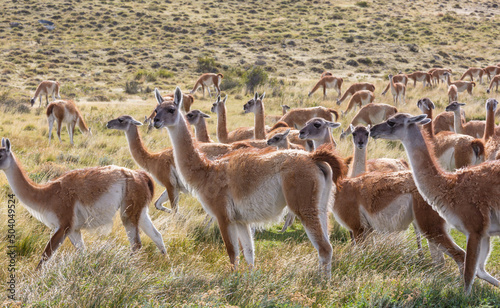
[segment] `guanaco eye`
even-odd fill
[[[389,121],[387,121],[387,124],[391,127],[393,127],[395,124],[395,122]]]
[[[174,108],[170,108],[169,110],[168,108],[168,113],[172,113],[172,115],[175,111],[175,109]]]
[[[118,121],[120,123],[124,122],[122,121],[124,120],[119,118]]]
[[[187,114],[188,119],[189,118],[192,118],[194,116],[191,114]]]
[[[314,127],[319,128],[321,127],[321,124],[319,123],[314,123],[314,125],[313,123]]]

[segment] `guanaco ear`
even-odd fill
[[[155,97],[159,105],[162,103],[163,103],[164,100],[159,91],[156,87],[154,91]]]
[[[183,97],[182,92],[180,88],[181,87],[176,87],[175,91],[174,92],[174,104],[178,107],[182,105]]]
[[[141,126],[144,124],[134,119],[132,119],[132,124],[133,124],[137,126]]]
[[[459,106],[464,106],[467,104],[463,103],[459,103],[457,102]]]
[[[258,98],[258,93],[256,92],[255,91],[254,100],[257,100]]]
[[[210,116],[209,115],[202,112],[200,112],[200,115],[205,118],[210,118]]]
[[[419,123],[420,124],[426,124],[430,122],[430,119],[427,119],[427,115],[423,114],[421,115],[420,115],[409,118],[406,120],[407,124]],[[424,121],[427,120],[429,121]]]
[[[89,126],[88,131],[89,135],[92,135],[92,132],[90,127]]]
[[[3,141],[5,140],[2,139],[2,143],[3,143],[5,144],[3,145],[6,149],[8,153],[9,152],[11,151],[11,144],[9,139],[7,137],[7,140],[6,138],[4,143]]]
[[[283,133],[283,137],[287,137],[291,130],[292,129],[288,129]]]
[[[369,123],[366,128],[368,131],[369,132],[370,132],[371,126]]]
[[[5,139],[6,138],[2,137],[1,144],[2,147],[5,147]]]
[[[260,97],[261,102],[263,100],[265,96],[265,91]]]
[[[219,103],[221,100],[220,94],[219,96],[218,94],[216,101],[216,103]]]
[[[327,125],[332,128],[336,128],[341,126],[341,123],[336,122],[332,122],[326,121]]]
[[[225,104],[228,98],[227,93],[223,101],[221,101]]]
[[[433,102],[429,100],[431,109],[435,109],[435,106]]]
[[[355,128],[351,123],[349,126],[351,131],[353,132],[355,129]]]

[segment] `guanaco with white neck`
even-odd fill
[[[443,131],[437,134],[434,133],[432,122],[425,124],[422,128],[427,134],[428,139],[432,144],[433,153],[442,167],[450,172],[460,168],[472,165],[476,165],[484,161],[484,144],[482,140],[467,135],[459,134],[454,134],[448,131]],[[417,107],[430,119],[432,119],[435,106],[433,102],[428,98],[422,98],[417,103]]]
[[[276,146],[278,150],[279,149],[288,149],[305,150],[303,146],[296,144],[290,143],[288,139],[288,136],[291,130],[292,129],[288,128],[282,133],[277,133],[267,140],[267,145],[272,146]]]
[[[451,84],[453,85],[449,85],[447,93],[448,95],[449,100],[449,104],[454,101],[457,101],[458,99],[458,90],[456,86],[456,85]]]
[[[47,80],[48,81],[42,81],[38,86],[36,90],[33,98],[31,98],[30,103],[32,107],[35,103],[35,102],[38,97],[40,102],[39,107],[41,107],[42,101],[42,96],[45,95],[46,97],[46,106],[48,106],[49,102],[48,98],[50,94],[52,96],[52,100],[53,102],[57,96],[58,99],[62,99],[59,93],[60,84],[58,83],[60,82]]]
[[[337,105],[340,105],[348,96],[352,95],[357,92],[363,90],[368,90],[372,92],[375,92],[375,88],[374,84],[366,82],[363,82],[359,83],[355,83],[350,86],[344,93],[340,99],[337,99]]]
[[[450,111],[454,113],[454,129],[457,134],[462,134],[471,136],[475,138],[482,138],[484,134],[485,130],[485,126],[486,122],[478,120],[472,120],[465,123],[461,122],[461,106],[465,106],[465,103],[459,103],[455,101],[448,105],[445,109],[446,111]]]
[[[308,94],[309,97],[316,91],[321,87],[323,87],[323,96],[325,99],[327,95],[326,92],[327,88],[332,88],[337,91],[339,98],[341,95],[341,88],[343,83],[343,79],[340,77],[336,77],[331,75],[331,73],[327,75],[322,75],[321,79],[319,80],[313,88]]]
[[[458,93],[466,91],[471,95],[472,95],[472,91],[476,84],[472,81],[468,82],[469,81],[455,81],[453,82],[449,79],[451,79],[451,74],[447,72],[446,71],[443,75],[445,78],[447,82],[448,86],[455,85]]]
[[[187,94],[183,93],[183,102],[182,109],[185,113],[189,112],[191,107],[194,102],[194,96],[190,94]],[[155,110],[153,110],[149,117],[145,117],[144,124],[148,124],[148,127],[147,132],[149,133],[150,131],[153,127],[152,121],[155,115]],[[173,100],[173,93],[169,93],[169,94],[164,95],[164,99],[167,100]]]
[[[209,161],[197,150],[198,146],[190,136],[187,125],[179,110],[182,98],[182,91],[176,87],[174,102],[165,102],[156,88],[155,95],[158,101],[157,113],[154,120],[155,128],[166,127],[173,145],[175,163],[184,181],[189,185],[206,211],[217,219],[231,264],[235,270],[238,264],[239,244],[243,247],[243,253],[250,268],[254,267],[254,246],[250,224],[269,222],[279,217],[286,205],[300,218],[311,241],[319,254],[320,268],[328,278],[331,274],[331,266],[332,248],[328,238],[328,210],[332,195],[333,184],[338,182],[345,173],[346,169],[343,160],[327,149],[320,149],[312,153],[293,150],[282,151],[256,150],[246,150],[233,153],[229,156],[216,162]]]
[[[343,129],[340,137],[341,141],[343,139],[351,133],[351,125],[354,127],[360,125],[374,125],[386,120],[391,116],[397,113],[397,108],[391,105],[371,103],[361,108],[352,120],[350,126],[344,131]]]
[[[187,185],[182,181],[175,166],[172,147],[159,152],[152,153],[145,147],[137,127],[143,125],[127,114],[107,122],[107,128],[124,131],[127,138],[130,152],[135,162],[142,168],[151,174],[157,182],[161,183],[166,189],[154,203],[156,208],[163,211],[172,212],[162,204],[169,200],[172,209],[176,214],[178,210],[179,193],[188,193]],[[201,143],[199,147],[202,152],[206,155],[208,159],[216,159],[236,149],[248,147],[251,145],[241,144],[235,144],[231,145],[216,143]]]
[[[407,86],[408,81],[409,79],[408,75],[404,74],[400,72],[399,74],[393,76],[393,82],[396,83],[400,83],[406,86]],[[386,87],[382,93],[381,94],[381,95],[385,95],[388,90],[389,90],[391,86],[389,82]]]
[[[485,144],[485,154],[486,160],[495,160],[500,158],[500,128],[495,126],[495,113],[497,109],[498,103],[496,99],[491,98],[487,100],[485,105],[486,109],[486,122],[483,140],[484,140]]]
[[[390,74],[388,77],[389,79],[391,92],[393,96],[393,101],[396,107],[397,107],[398,103],[398,101],[403,104],[405,104],[405,98],[406,86],[403,84],[398,82],[394,82],[393,77],[394,76]]]
[[[30,213],[37,219],[55,232],[47,244],[37,268],[50,258],[68,236],[73,245],[80,250],[86,248],[81,233],[81,229],[94,229],[99,227],[111,225],[116,211],[120,210],[120,217],[125,228],[131,245],[134,251],[141,247],[141,241],[139,235],[139,227],[155,242],[161,253],[166,254],[166,249],[161,235],[153,225],[148,213],[148,205],[154,193],[154,182],[144,171],[136,171],[116,166],[97,167],[73,170],[64,174],[60,177],[44,184],[37,184],[30,180],[13,153],[9,139],[2,138],[0,153],[0,169],[4,171],[10,186],[15,194]]]
[[[223,78],[223,74],[219,73],[218,74],[212,73],[203,73],[196,82],[193,88],[190,92],[190,94],[194,94],[198,88],[202,87],[203,97],[205,97],[205,86],[207,89],[210,97],[211,97],[210,86],[214,86],[214,87],[216,91],[216,96],[220,95],[221,90],[220,89],[220,85]]]
[[[326,144],[330,144],[336,147],[336,143],[331,134],[331,129],[339,127],[341,125],[340,123],[327,121],[322,118],[313,118],[307,122],[305,126],[300,130],[299,135],[299,139],[305,139],[312,140],[314,145],[314,149],[316,149],[322,145]]]
[[[371,137],[401,141],[408,155],[414,180],[421,195],[450,225],[466,235],[467,241],[464,275],[464,287],[466,294],[470,294],[475,276],[485,280],[498,287],[500,282],[490,275],[485,268],[490,251],[490,236],[500,235],[500,161],[486,162],[477,166],[460,169],[453,173],[443,171],[429,150],[429,145],[418,126],[429,122],[425,115],[412,116],[408,114],[397,114],[383,123],[374,126],[371,130]]]
[[[186,114],[186,118],[189,124],[193,125],[195,130],[195,135],[198,142],[213,142],[213,141],[210,137],[207,128],[205,118],[210,118],[210,116],[204,113],[199,110],[192,110]]]
[[[49,128],[48,136],[49,134],[49,145],[51,140],[53,125],[54,121],[57,121],[57,134],[61,143],[62,141],[60,136],[62,124],[66,123],[67,130],[70,138],[70,142],[73,146],[73,139],[75,127],[78,125],[78,127],[82,133],[87,133],[92,136],[91,130],[86,124],[80,112],[73,101],[69,100],[56,100],[48,105],[46,112],[48,120]]]

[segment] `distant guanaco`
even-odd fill
[[[59,82],[47,80],[48,81],[42,81],[38,86],[35,92],[34,98],[33,96],[30,101],[32,107],[35,103],[36,99],[39,98],[40,102],[39,108],[40,106],[41,108],[42,100],[42,95],[46,95],[46,107],[49,103],[48,98],[50,94],[52,97],[52,101],[54,101],[56,97],[61,100],[61,96],[59,94],[59,90],[60,86]]]
[[[326,89],[328,88],[332,88],[337,91],[339,98],[341,95],[341,88],[343,83],[343,79],[340,77],[336,77],[332,76],[330,72],[326,72],[324,73],[323,73],[321,78],[309,93],[308,95],[309,97],[317,90],[321,87],[323,87],[323,95],[325,99],[326,97]]]
[[[193,88],[190,92],[190,94],[194,94],[199,87],[202,87],[203,95],[204,98],[205,94],[205,87],[206,87],[209,93],[210,98],[211,97],[210,86],[214,86],[214,87],[216,91],[216,96],[220,95],[221,90],[220,89],[220,83],[224,76],[220,73],[217,74],[213,73],[204,73],[206,74],[202,74],[196,82]]]

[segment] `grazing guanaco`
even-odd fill
[[[457,101],[458,99],[458,91],[457,86],[452,84],[453,85],[449,85],[448,90],[448,92],[449,104],[454,101]]]
[[[467,239],[465,266],[463,277],[465,293],[470,294],[475,275],[498,287],[500,282],[490,275],[485,268],[490,251],[490,237],[500,233],[500,176],[500,161],[486,162],[477,166],[460,169],[453,173],[443,171],[429,149],[429,145],[418,126],[429,122],[425,115],[412,116],[408,114],[397,114],[381,124],[375,125],[371,130],[371,137],[401,141],[408,155],[414,180],[420,194],[450,225],[466,235]]]
[[[480,68],[470,68],[461,76],[460,80],[464,80],[466,77],[470,77],[471,81],[474,81],[474,77],[475,78],[480,81],[479,82],[481,85],[483,82],[483,76],[487,74],[486,73],[484,69]]]
[[[467,135],[459,134],[455,134],[448,131],[443,131],[439,133],[435,133],[433,129],[432,120],[431,123],[423,125],[423,130],[425,130],[428,138],[433,146],[432,149],[433,153],[442,167],[448,171],[452,171],[467,166],[479,164],[484,161],[484,142],[481,140]],[[418,99],[417,106],[429,119],[432,119],[435,106],[433,102],[428,98]]]
[[[319,106],[317,107],[299,108],[295,108],[291,110],[279,120],[286,123],[290,127],[298,129],[304,127],[307,122],[311,119],[315,117],[321,117],[329,121],[336,121],[338,118],[338,112],[333,109]],[[332,117],[335,116],[335,119]]]
[[[500,75],[497,75],[492,78],[489,86],[487,90],[486,91],[487,93],[491,93],[490,92],[493,87],[495,87],[495,92],[498,92],[498,87],[500,83]]]
[[[488,80],[490,80],[495,76],[498,74],[500,74],[500,63],[495,66],[488,66],[485,68],[484,69],[485,73],[488,77]]]
[[[375,97],[372,91],[366,90],[362,90],[354,93],[351,98],[349,103],[348,106],[345,111],[341,111],[341,114],[343,118],[349,111],[357,106],[360,108],[365,105],[369,104],[374,102]]]
[[[186,114],[186,118],[189,124],[193,125],[195,130],[195,134],[197,141],[202,142],[213,142],[213,141],[210,137],[207,128],[205,118],[210,118],[210,116],[206,114],[199,110],[192,110]]]
[[[386,120],[387,119],[398,112],[396,107],[390,105],[384,104],[379,104],[371,103],[361,108],[351,121],[352,126],[365,125],[374,125]],[[351,133],[351,126],[349,126],[346,131],[342,130],[340,137],[341,141],[343,139]]]
[[[471,82],[463,81],[455,81],[453,82],[449,79],[451,79],[451,74],[447,72],[446,71],[443,75],[445,78],[449,86],[451,85],[455,85],[458,93],[466,91],[471,95],[472,95],[472,91],[476,84],[472,80]]]
[[[452,71],[451,69],[443,68],[434,68],[430,70],[429,69],[428,73],[431,74],[432,78],[433,81],[436,86],[441,82],[446,83],[446,78],[444,75],[445,73],[449,73],[451,76]]]
[[[341,95],[341,88],[343,83],[343,79],[340,77],[336,77],[331,75],[327,75],[323,76],[323,74],[320,80],[319,80],[313,88],[308,94],[309,97],[316,91],[321,87],[323,87],[323,98],[326,99],[326,92],[327,88],[333,88],[338,93],[338,97],[342,96]]]
[[[390,74],[388,76],[390,84],[391,92],[393,96],[393,101],[396,107],[397,107],[398,103],[398,101],[403,104],[405,104],[405,97],[406,87],[404,84],[397,82],[399,83],[394,82],[393,77],[394,76]]]
[[[143,230],[154,242],[162,253],[166,255],[166,249],[161,235],[153,225],[148,213],[148,206],[154,193],[154,182],[145,171],[136,171],[116,166],[97,167],[73,170],[64,174],[60,177],[43,184],[36,184],[30,179],[13,153],[9,139],[2,138],[0,152],[0,167],[4,172],[11,188],[20,201],[33,216],[48,227],[54,232],[46,246],[39,263],[37,269],[52,256],[67,237],[78,250],[84,249],[85,245],[81,233],[81,229],[94,229],[99,227],[112,225],[115,212],[120,210],[120,217],[127,233],[133,251],[141,248],[141,242],[139,234],[139,228]]]
[[[53,102],[57,96],[58,99],[62,99],[59,93],[60,84],[58,83],[60,82],[47,80],[48,81],[42,81],[38,86],[36,90],[33,98],[31,98],[30,103],[32,107],[35,103],[36,99],[39,98],[40,103],[39,107],[41,107],[42,101],[42,96],[45,95],[46,97],[46,107],[49,103],[48,99],[50,94],[52,96],[52,100]]]
[[[61,143],[62,141],[60,135],[61,131],[61,127],[64,122],[66,125],[70,139],[70,142],[73,146],[73,137],[76,124],[82,133],[87,133],[91,135],[91,130],[86,124],[82,117],[80,112],[72,100],[56,100],[48,105],[46,113],[48,119],[49,129],[48,136],[49,134],[49,145],[50,143],[52,134],[52,130],[54,121],[57,121],[57,134]]]
[[[254,245],[250,225],[256,223],[265,223],[280,217],[285,205],[300,218],[308,236],[318,252],[320,268],[328,278],[331,274],[331,266],[332,248],[328,238],[328,209],[331,201],[333,185],[339,182],[346,170],[343,160],[331,151],[323,148],[311,153],[293,150],[282,151],[266,150],[250,150],[238,151],[216,162],[209,161],[199,152],[197,143],[191,138],[186,122],[179,112],[182,96],[181,88],[176,88],[174,102],[165,102],[156,88],[154,93],[159,103],[154,121],[155,128],[166,127],[173,145],[175,163],[183,180],[190,186],[206,211],[217,219],[231,264],[235,270],[238,264],[239,244],[243,247],[243,254],[250,267],[254,267]]]
[[[359,83],[355,83],[350,86],[344,93],[340,99],[337,99],[337,105],[339,105],[349,96],[354,94],[355,92],[363,90],[368,90],[372,92],[375,92],[375,88],[374,84],[366,82],[363,82]]]
[[[190,92],[190,94],[194,94],[199,87],[202,87],[203,97],[205,97],[205,86],[207,89],[210,97],[211,97],[210,86],[214,86],[214,87],[216,91],[216,96],[220,95],[221,90],[220,89],[220,84],[223,78],[223,74],[219,73],[218,74],[212,73],[203,73],[196,82],[193,88]]]
[[[429,86],[429,87],[432,86],[432,75],[427,72],[419,71],[417,71],[407,75],[408,79],[412,79],[414,82],[414,88],[416,85],[417,81],[422,82],[424,87]]]
[[[409,79],[408,75],[401,73],[398,74],[393,76],[393,82],[396,83],[400,83],[404,85],[406,88]],[[389,82],[386,87],[382,93],[381,94],[381,95],[385,95],[388,90],[389,90],[391,86]]]

